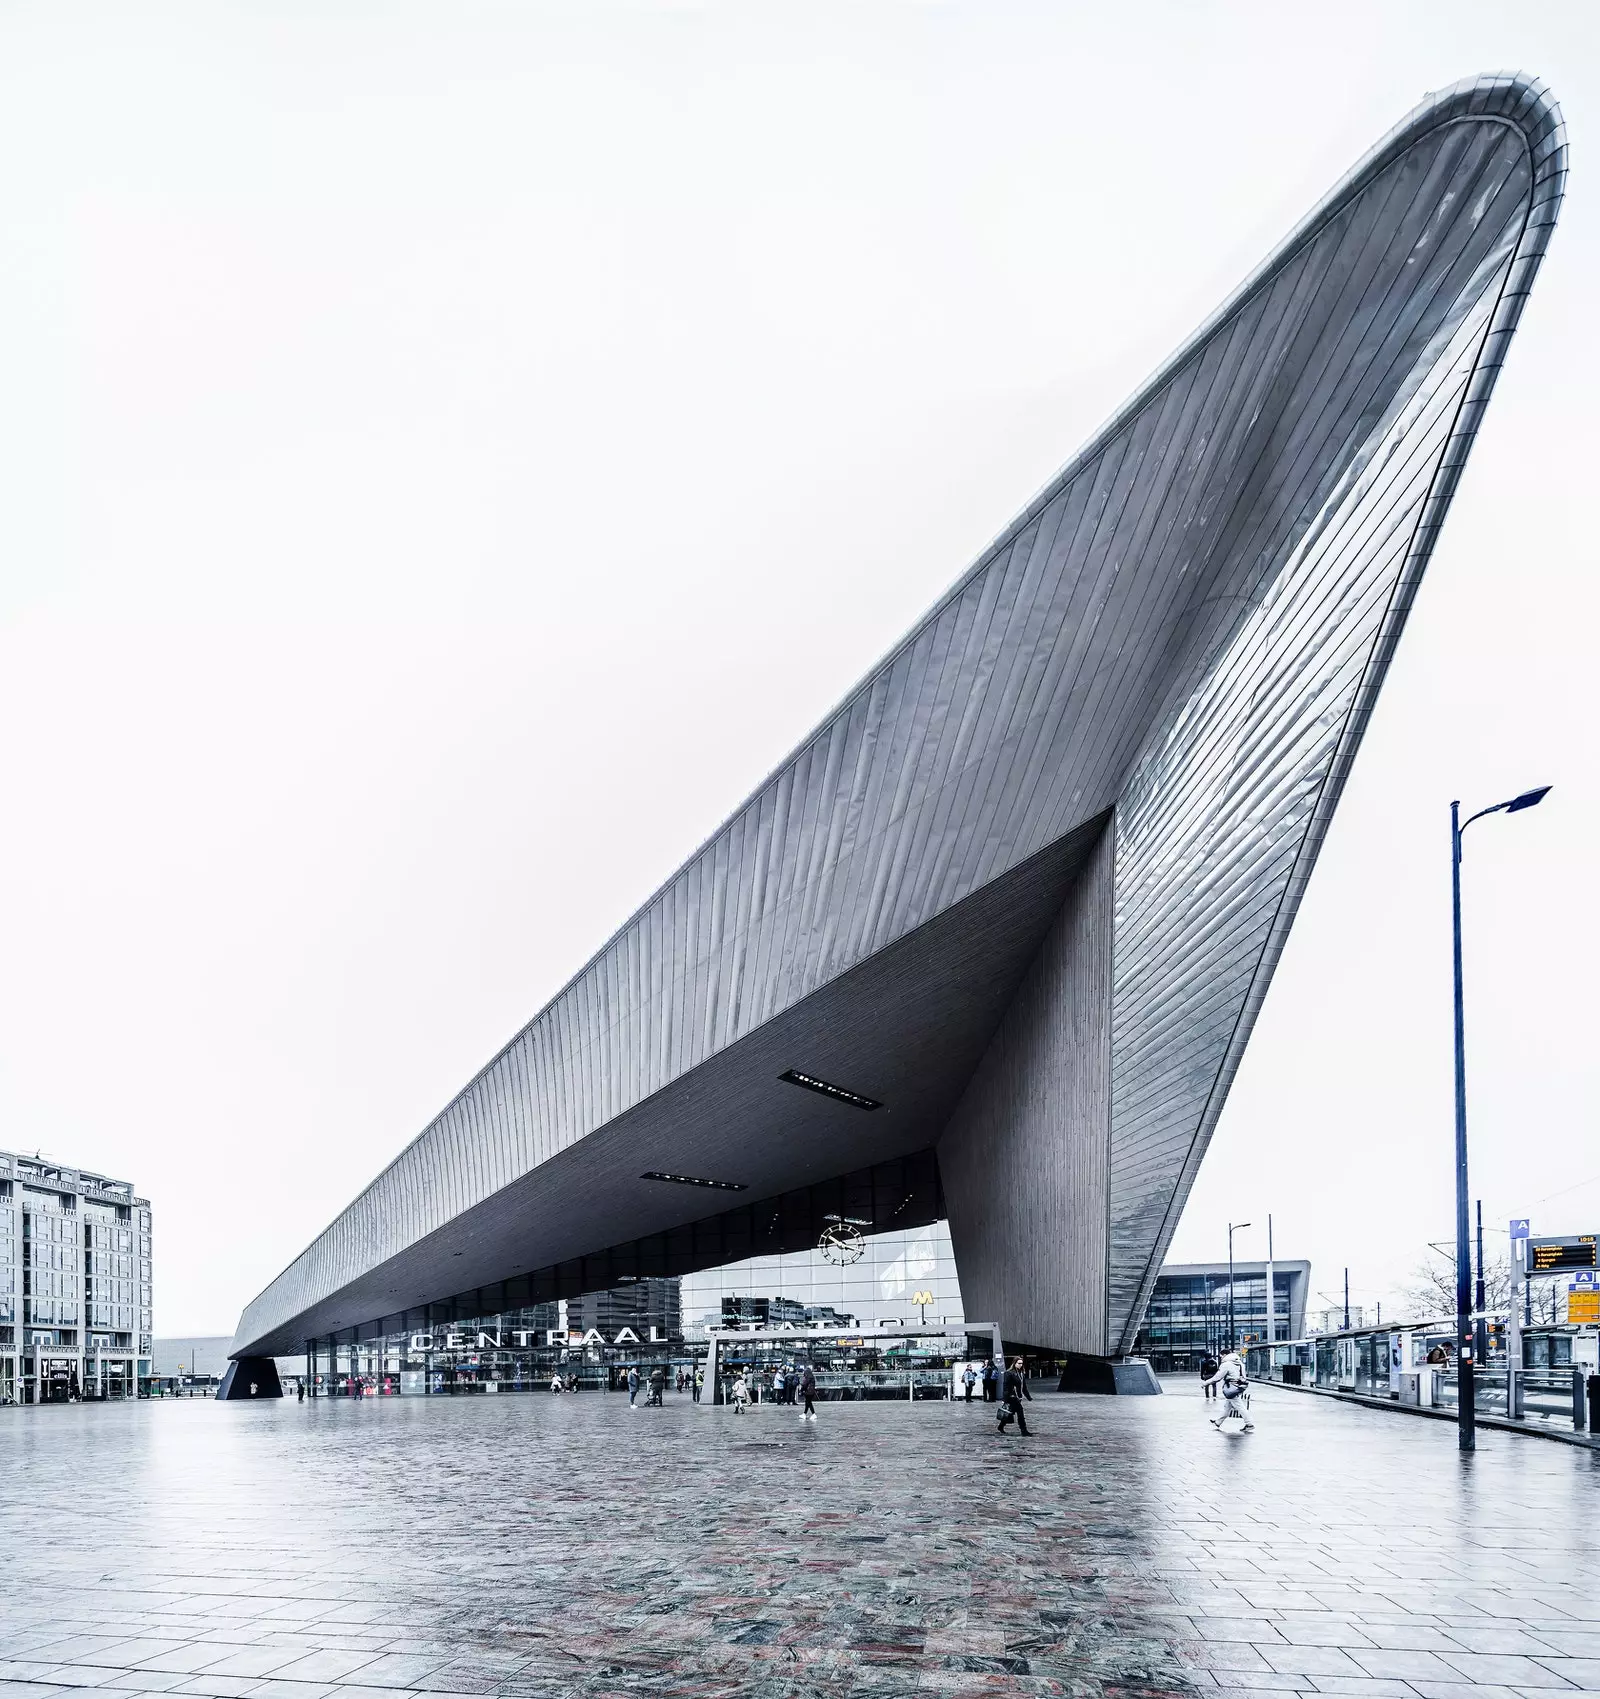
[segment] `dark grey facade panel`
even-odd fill
[[[1482,79],[1433,97],[1371,154],[1229,303],[1044,492],[884,662],[488,1068],[245,1313],[240,1350],[367,1299],[371,1270],[424,1267],[432,1239],[498,1213],[492,1200],[538,1186],[606,1128],[648,1124],[656,1098],[1115,804],[1116,893],[1107,1339],[1125,1344],[1199,1161],[1556,212],[1566,161],[1557,111],[1539,84],[1509,77]],[[691,1205],[658,1201],[661,1229],[682,1223]]]

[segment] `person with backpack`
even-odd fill
[[[973,1389],[977,1382],[978,1376],[970,1361],[965,1367],[961,1377],[961,1380],[965,1390],[965,1402],[971,1403],[973,1395]]]
[[[803,1399],[804,1407],[800,1415],[800,1420],[815,1419],[814,1398],[816,1387],[815,1375],[811,1366],[808,1362],[799,1378],[798,1389]]]

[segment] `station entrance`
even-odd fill
[[[987,1357],[998,1364],[1003,1360],[999,1324],[966,1322],[957,1327],[881,1329],[734,1328],[711,1330],[704,1368],[706,1404],[729,1403],[734,1380],[742,1375],[757,1403],[779,1374],[812,1369],[818,1401],[952,1399],[960,1395],[960,1378],[968,1362],[980,1371]]]

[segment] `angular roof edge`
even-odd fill
[[[1559,105],[1544,80],[1526,72],[1481,74],[1428,94],[1364,155],[1308,212],[1273,250],[1088,439],[867,672],[761,780],[539,1008],[467,1080],[423,1126],[262,1289],[262,1296],[301,1261],[428,1133],[452,1107],[466,1097],[527,1032],[601,961],[609,949],[660,902],[682,872],[707,853],[732,823],[758,803],[767,789],[886,673],[929,624],[987,568],[1010,539],[1038,515],[1059,490],[1154,400],[1177,372],[1354,197],[1400,156],[1439,127],[1460,122],[1497,122],[1523,134],[1532,165],[1533,184],[1528,231],[1518,257],[1524,267],[1541,259],[1563,194],[1567,165],[1566,129]],[[1509,291],[1524,294],[1515,267]]]

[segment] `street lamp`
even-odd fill
[[[1507,801],[1483,809],[1461,822],[1459,800],[1451,803],[1454,1012],[1454,1080],[1455,1102],[1457,1328],[1458,1402],[1458,1448],[1465,1453],[1475,1450],[1475,1372],[1472,1314],[1472,1268],[1469,1211],[1465,1085],[1464,1022],[1460,870],[1462,858],[1462,837],[1467,826],[1488,814],[1518,812],[1537,805],[1549,793],[1550,785],[1526,791]]]
[[[1231,1351],[1237,1349],[1237,1341],[1235,1327],[1233,1255],[1233,1234],[1237,1231],[1250,1226],[1250,1222],[1237,1224],[1229,1223],[1228,1228],[1229,1293],[1228,1306],[1229,1335],[1227,1349]]]

